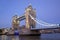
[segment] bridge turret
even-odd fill
[[[18,15],[14,15],[12,21],[12,25],[14,29],[18,28],[19,26],[20,21],[18,19],[17,21]]]
[[[36,24],[34,20],[31,19],[29,15],[31,15],[35,18],[36,18],[36,14],[35,9],[32,8],[32,5],[30,5],[26,8],[25,12],[26,22],[26,28],[30,29],[31,27],[34,28],[35,28]]]

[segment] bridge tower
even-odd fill
[[[12,21],[12,29],[15,30],[19,29],[19,27],[20,21],[16,19],[19,17],[16,15],[14,15]]]
[[[26,28],[30,29],[31,27],[34,28],[35,28],[36,25],[35,21],[31,19],[29,15],[32,15],[35,19],[36,17],[36,13],[35,9],[32,8],[31,4],[25,9],[25,13],[26,21]]]

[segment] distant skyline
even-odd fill
[[[36,9],[36,14],[38,19],[41,20],[45,21],[45,22],[57,24],[57,23],[60,24],[60,0],[0,0],[0,28],[1,28],[5,27],[3,28],[7,27],[11,27],[12,26],[12,22],[10,21],[12,21],[12,17],[16,14],[19,16],[23,15],[26,7],[31,3],[32,7]],[[23,25],[23,21],[21,24]]]

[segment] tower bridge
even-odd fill
[[[58,32],[60,32],[59,29],[60,29],[60,27],[59,24],[51,24],[43,21],[45,21],[39,20],[36,18],[36,10],[32,8],[32,6],[30,5],[25,9],[25,12],[24,15],[21,16],[15,15],[12,17],[12,28],[8,31],[9,34],[14,34],[14,32],[15,30],[18,30],[18,31],[20,35],[40,35],[41,33],[48,33],[49,32],[49,33],[51,32],[54,33],[56,31],[51,29],[58,29]],[[25,25],[24,26],[20,27],[20,23],[22,20],[25,20]],[[39,29],[36,29],[36,22],[37,24],[41,25],[39,26]],[[44,26],[44,27],[41,26]],[[44,28],[45,27],[45,28]]]
[[[17,27],[18,26],[19,26],[20,21],[21,21],[25,19],[25,23],[26,23],[26,28],[30,29],[32,25],[33,28],[35,28],[36,22],[34,20],[31,19],[31,17],[29,16],[29,14],[32,15],[33,17],[36,18],[36,12],[35,12],[35,9],[32,8],[32,6],[30,5],[25,9],[25,14],[19,17],[19,16],[16,15],[15,16],[13,16],[12,25],[14,28],[15,26]],[[16,26],[16,25],[18,25]]]

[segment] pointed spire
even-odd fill
[[[32,8],[32,6],[30,2],[28,8]]]
[[[18,16],[16,12],[14,16],[12,17],[14,18],[18,18],[16,17]]]

